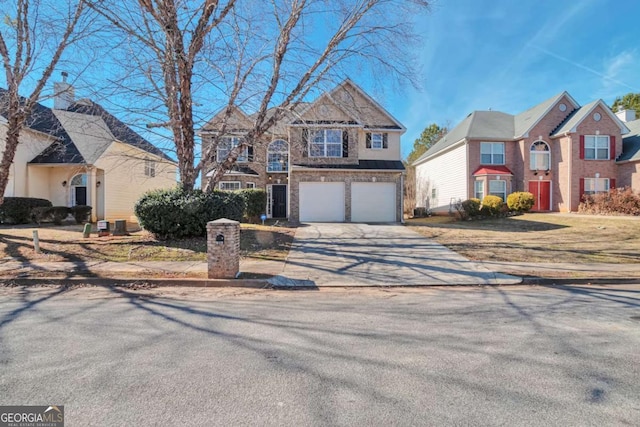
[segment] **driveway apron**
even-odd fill
[[[336,286],[406,286],[496,284],[520,284],[521,278],[494,272],[401,225],[393,224],[361,224],[315,223],[305,224],[298,229],[282,274],[273,279],[272,284],[279,286],[307,287]]]

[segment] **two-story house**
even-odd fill
[[[515,191],[530,191],[535,197],[534,211],[576,211],[583,195],[606,191],[616,186],[620,169],[616,160],[623,156],[622,136],[630,131],[623,121],[600,99],[581,107],[566,91],[516,115],[495,111],[474,111],[435,144],[414,163],[416,170],[417,205],[426,207],[437,213],[451,211],[455,202],[473,197],[481,199],[488,194],[497,195],[505,200],[508,194]]]
[[[266,188],[268,197],[265,213],[272,218],[288,218],[293,222],[402,222],[402,195],[404,167],[401,161],[400,139],[406,128],[351,80],[346,80],[331,91],[323,94],[312,103],[304,104],[277,124],[260,144],[245,149],[231,171],[227,172],[219,184],[219,189],[230,190],[245,188]],[[217,162],[224,160],[232,148],[240,143],[244,133],[250,128],[253,119],[235,107],[227,123],[225,133],[217,147]],[[222,115],[227,112],[220,112],[209,121],[200,132],[205,148],[219,128]],[[215,169],[215,161],[208,170]]]

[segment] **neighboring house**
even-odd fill
[[[416,169],[417,206],[427,207],[434,212],[450,212],[457,201],[475,197],[480,199],[489,194],[496,195],[506,200],[506,195],[516,191],[530,191],[535,197],[534,211],[576,211],[583,195],[606,191],[627,182],[627,170],[633,166],[622,166],[628,153],[626,142],[624,151],[621,136],[630,132],[625,122],[631,112],[623,111],[617,116],[601,99],[581,107],[566,91],[516,115],[493,111],[474,111],[413,163]]]
[[[133,210],[135,203],[145,191],[160,188],[170,188],[176,184],[176,163],[165,154],[97,104],[89,100],[72,101],[73,88],[64,82],[56,84],[56,89],[65,88],[54,99],[54,110],[37,103],[20,136],[20,141],[11,169],[4,196],[44,198],[59,206],[92,205],[92,220],[104,219],[111,220],[117,219],[136,220]],[[0,120],[0,144],[4,144],[6,128]],[[7,93],[0,90],[0,99]],[[0,117],[5,113],[0,107]]]
[[[226,173],[219,185],[219,189],[266,188],[268,198],[265,214],[272,218],[287,218],[293,222],[402,222],[402,195],[404,168],[401,159],[400,139],[406,129],[375,101],[353,82],[347,79],[331,91],[323,94],[314,102],[302,105],[280,122],[254,147],[247,147],[232,170]],[[217,148],[217,161],[223,161],[231,148],[238,145],[254,120],[235,107],[231,112],[223,111],[214,116],[200,132],[205,149],[220,128],[221,117],[228,113],[230,117],[225,132]],[[215,161],[206,170],[216,169]]]

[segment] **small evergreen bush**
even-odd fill
[[[251,222],[257,222],[261,214],[265,212],[267,197],[266,191],[262,189],[245,189],[240,191],[245,201],[245,209],[244,216]]]
[[[504,203],[500,197],[491,195],[488,195],[483,198],[482,202],[481,213],[484,215],[493,217],[497,216],[501,213]]]
[[[507,200],[507,205],[510,211],[520,213],[527,212],[531,210],[535,203],[535,200],[533,194],[528,192],[515,192],[508,195]]]
[[[49,200],[37,198],[21,197],[5,197],[2,205],[0,205],[0,222],[8,222],[16,224],[25,224],[30,222],[32,209],[40,207],[50,207],[53,205]]]
[[[71,213],[71,208],[64,206],[53,206],[51,207],[38,207],[31,210],[31,220],[39,225],[43,222],[52,222],[56,225],[61,225],[63,220]]]
[[[160,239],[196,237],[206,236],[206,222],[221,218],[225,218],[240,221],[245,211],[245,198],[238,192],[215,191],[211,193],[205,193],[200,190],[185,191],[180,188],[154,190],[146,193],[139,199],[134,208],[140,226],[153,234]]]
[[[77,224],[82,224],[90,221],[90,217],[92,209],[92,206],[82,205],[76,205],[71,208],[71,213],[72,213]]]
[[[467,218],[472,218],[476,217],[480,215],[481,205],[481,201],[476,198],[472,198],[462,202],[462,207],[464,214]]]

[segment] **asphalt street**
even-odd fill
[[[161,288],[148,290],[85,288],[0,288],[0,404],[65,405],[66,426],[367,425],[554,425],[563,426],[640,425],[640,285],[594,286],[496,287],[290,291]]]

